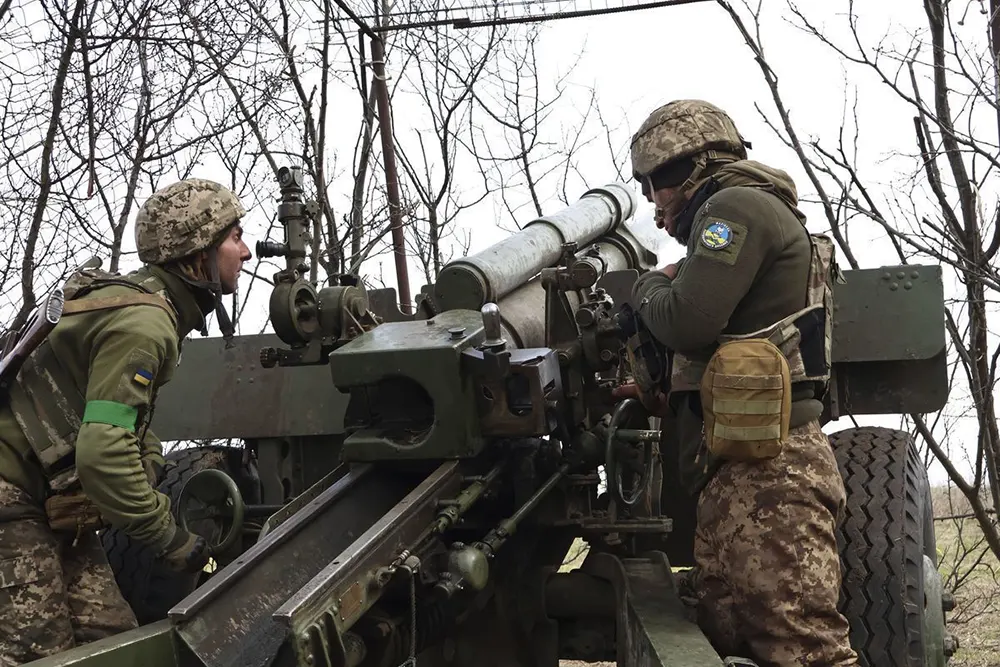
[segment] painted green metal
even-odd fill
[[[929,413],[940,409],[948,402],[948,377],[943,288],[941,266],[920,266],[844,271],[846,282],[835,286],[835,308],[832,351],[836,389],[829,398],[839,415]]]
[[[945,320],[941,266],[900,266],[848,271],[844,272],[846,283],[835,285],[834,341],[832,351],[834,363],[856,363],[931,359],[945,347]]]
[[[426,376],[443,391],[462,393],[446,381],[427,355],[410,353],[422,345],[439,353],[455,346],[437,344],[449,314],[436,317],[439,326],[428,329],[423,320],[411,321],[406,328],[380,327],[331,354],[332,369],[322,365],[263,369],[259,362],[260,348],[281,344],[275,335],[237,336],[232,349],[225,349],[221,338],[194,339],[185,343],[182,360],[173,380],[161,391],[151,426],[164,441],[210,438],[263,438],[326,435],[342,435],[348,395],[338,390],[330,379],[362,372],[373,379],[381,373],[372,360],[415,359],[414,377]],[[935,266],[911,266],[843,271],[846,282],[835,287],[836,311],[834,321],[833,355],[839,386],[838,398],[842,414],[894,414],[936,411],[947,402],[948,391],[941,267]],[[466,336],[481,325],[480,314],[465,310]],[[408,321],[397,312],[385,311],[390,300],[385,299],[380,314],[392,323]],[[397,457],[402,452],[381,438],[375,450],[384,454],[389,446]],[[619,284],[615,303],[621,303],[628,290]],[[396,343],[379,350],[388,335],[399,338]],[[631,279],[638,273],[621,271]],[[353,359],[361,352],[363,361]]]
[[[167,619],[117,635],[93,642],[61,654],[27,663],[32,667],[115,667],[186,667],[180,659],[173,628]]]
[[[275,335],[248,335],[234,337],[232,349],[226,349],[220,338],[194,339],[185,342],[180,363],[173,378],[159,393],[151,428],[164,441],[218,438],[255,438],[309,436],[342,433],[343,415],[348,399],[331,384],[328,366],[324,365],[266,369],[260,366],[260,348],[283,344]]]
[[[345,428],[349,433],[344,442],[342,456],[346,461],[368,461],[417,458],[423,459],[468,457],[479,453],[484,446],[472,384],[462,370],[462,351],[482,341],[483,335],[482,317],[478,311],[452,310],[423,321],[396,322],[377,327],[331,353],[329,358],[333,384],[343,391],[352,391],[352,401],[345,418]]]
[[[612,585],[616,600],[617,664],[638,667],[665,667],[676,665],[687,667],[721,667],[723,662],[698,626],[688,615],[678,594],[670,564],[664,554],[653,551],[637,557],[619,559],[607,553],[590,554],[580,570],[606,580]]]

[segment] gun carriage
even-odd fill
[[[657,260],[624,225],[637,206],[631,188],[615,183],[590,190],[565,210],[538,219],[483,252],[451,262],[420,296],[415,316],[400,314],[393,290],[368,291],[349,275],[322,289],[305,280],[311,212],[296,168],[279,172],[284,242],[258,244],[258,254],[285,258],[269,302],[274,335],[237,337],[230,348],[217,339],[187,341],[175,380],[161,393],[152,427],[163,441],[229,439],[240,446],[174,449],[161,488],[181,522],[212,542],[215,570],[187,578],[166,573],[147,551],[113,529],[102,536],[120,585],[144,626],[33,665],[393,667],[407,661],[424,666],[556,666],[560,659],[609,660],[624,666],[703,666],[723,664],[682,604],[672,568],[691,565],[694,501],[678,491],[669,423],[663,435],[636,401],[614,401],[610,392],[627,374],[623,353],[630,285]],[[841,544],[845,573],[842,600],[863,664],[911,665],[914,654],[942,666],[951,650],[936,558],[927,481],[908,433],[858,427],[831,435],[850,495]],[[904,266],[847,272],[836,293],[833,381],[823,417],[934,411],[947,401],[943,300],[940,266]],[[590,548],[580,568],[559,571],[570,546],[582,538]],[[916,563],[915,569],[887,572],[882,562]]]

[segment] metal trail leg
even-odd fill
[[[698,626],[687,618],[676,588],[668,560],[662,552],[650,552],[642,557],[621,559],[611,554],[595,553],[589,557],[581,569],[611,582],[615,591],[617,615],[617,664],[621,667],[666,667],[679,664],[688,667],[723,667],[723,662]]]

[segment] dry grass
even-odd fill
[[[932,491],[935,514],[939,519],[935,523],[939,568],[947,590],[955,590],[956,608],[948,614],[949,631],[959,638],[959,650],[949,663],[950,667],[1000,667],[1000,564],[990,552],[976,521],[972,518],[940,519],[946,517],[967,514],[970,510],[967,502],[956,489],[950,495],[947,488],[937,488]]]
[[[949,667],[1000,667],[1000,563],[991,553],[975,520],[970,518],[943,518],[969,513],[969,505],[957,490],[953,490],[950,496],[947,488],[935,488],[932,492],[936,519],[935,528],[938,551],[938,564],[946,590],[955,590],[956,608],[948,614],[948,629],[959,639],[959,650],[949,663]],[[586,545],[578,539],[569,550],[561,572],[577,568],[586,556]],[[560,667],[614,667],[614,663],[588,663],[577,661],[561,661]]]

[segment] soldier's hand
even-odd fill
[[[162,554],[163,559],[173,571],[193,573],[201,570],[209,560],[210,552],[207,542],[200,536],[188,532],[178,527],[177,532]]]
[[[668,401],[665,395],[658,391],[652,396],[645,393],[634,383],[629,382],[613,389],[612,394],[613,398],[622,399],[633,398],[639,400],[642,404],[653,416],[662,417],[666,416],[667,411],[669,407]]]
[[[662,271],[666,276],[672,280],[675,278],[679,269],[679,264],[673,263],[663,267]]]

